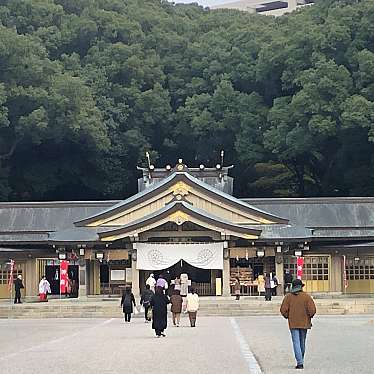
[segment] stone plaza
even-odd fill
[[[141,318],[134,318],[130,324],[124,324],[121,318],[82,319],[0,319],[0,346],[2,347],[0,357],[0,373],[5,374],[58,374],[125,373],[142,374],[147,372],[184,374],[191,373],[211,374],[216,373],[260,373],[281,374],[294,372],[294,361],[287,323],[281,316],[250,316],[248,317],[199,317],[196,329],[188,327],[187,317],[182,319],[182,326],[178,328],[171,326],[170,320],[166,338],[156,339],[150,325],[145,323]],[[374,365],[372,350],[374,343],[374,315],[356,316],[317,316],[314,321],[314,325],[307,338],[307,350],[304,373],[323,373],[346,374],[353,373],[372,374]]]

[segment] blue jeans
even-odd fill
[[[303,365],[304,361],[305,349],[305,342],[307,333],[307,329],[290,329],[292,340],[294,353],[297,364],[298,365]]]

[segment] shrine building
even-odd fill
[[[244,295],[258,295],[256,278],[265,272],[274,272],[280,281],[279,294],[283,292],[283,276],[287,269],[295,276],[297,257],[304,257],[303,278],[306,291],[313,293],[364,294],[374,293],[374,198],[237,198],[233,196],[233,178],[229,176],[230,167],[223,166],[190,168],[180,160],[175,166],[139,168],[142,175],[138,181],[138,193],[122,201],[0,202],[0,298],[9,298],[8,281],[10,272],[9,263],[11,259],[15,261],[14,278],[21,273],[24,279],[26,298],[37,296],[39,279],[45,274],[51,285],[52,293],[59,294],[59,264],[62,259],[69,260],[69,277],[77,281],[81,298],[102,295],[118,296],[126,285],[131,285],[135,296],[139,295],[150,273],[163,274],[169,281],[183,273],[187,273],[193,285],[201,296],[229,296],[232,292],[232,281],[238,275]]]

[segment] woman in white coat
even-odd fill
[[[47,297],[48,293],[51,293],[50,283],[48,281],[45,276],[43,276],[39,284],[39,300],[45,302],[49,301],[48,300]]]
[[[197,312],[199,308],[199,297],[195,292],[194,288],[192,286],[186,298],[186,310],[188,313],[190,321],[191,327],[195,327],[197,315]]]

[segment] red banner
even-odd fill
[[[60,263],[60,290],[61,294],[65,294],[66,292],[68,277],[68,261],[64,260],[61,260]]]
[[[10,270],[8,282],[8,290],[11,291],[13,283],[13,277],[15,262],[14,260],[10,260],[9,266],[10,264]]]
[[[302,257],[297,257],[297,279],[302,279],[303,272],[304,258]]]

